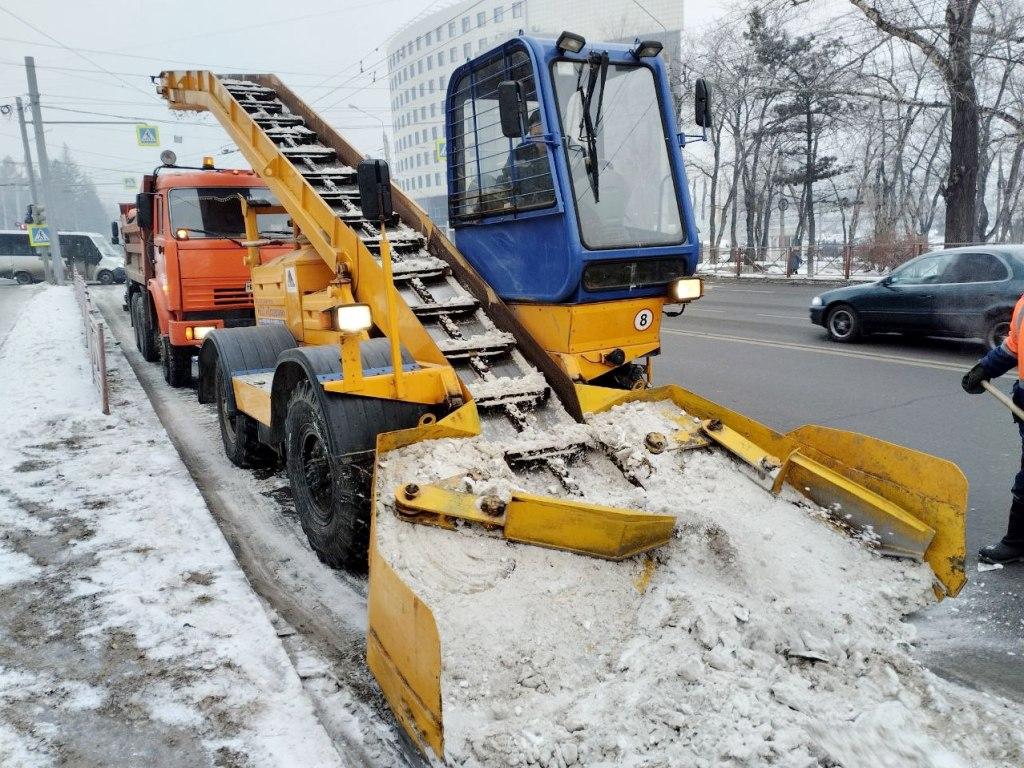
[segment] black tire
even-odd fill
[[[15,273],[14,277],[18,285],[29,285],[33,283],[33,278],[31,274],[23,271],[20,271]]]
[[[114,281],[114,276],[112,272],[108,270],[103,270],[98,273],[97,277],[98,283],[105,285],[111,285]]]
[[[192,347],[178,347],[171,344],[168,336],[161,336],[161,357],[163,373],[165,380],[171,387],[180,388],[190,386],[192,379]]]
[[[1001,344],[1009,332],[1011,317],[1010,315],[1004,315],[990,318],[986,325],[984,332],[984,340],[986,348],[990,351]]]
[[[214,375],[214,383],[219,427],[226,455],[234,465],[244,468],[257,468],[271,466],[276,463],[277,457],[273,450],[259,441],[257,421],[240,411],[231,416],[227,388],[231,384],[226,379],[221,365],[217,363]]]
[[[862,323],[856,310],[848,304],[839,304],[830,309],[826,318],[826,328],[829,338],[833,341],[841,343],[849,343],[858,340],[862,334]]]
[[[307,380],[302,380],[291,390],[284,427],[284,442],[286,467],[297,512],[310,544],[321,560],[332,567],[361,571],[366,567],[370,522],[370,484],[372,479],[373,451],[377,434],[414,425],[422,410],[407,403],[352,396],[328,395],[331,411],[330,421],[324,413],[320,395]],[[330,430],[333,425],[336,449],[332,455]]]
[[[136,312],[137,346],[139,351],[147,362],[156,362],[160,360],[160,353],[149,307],[149,299],[147,294],[140,292],[135,294],[133,301],[139,303]]]

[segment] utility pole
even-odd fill
[[[60,217],[55,215],[53,190],[50,177],[50,167],[46,149],[40,105],[40,100],[33,57],[25,56],[25,63],[29,92],[29,104],[32,114],[33,129],[36,141],[37,156],[39,163],[43,203],[47,213],[47,224],[49,225],[51,262],[55,283],[59,285],[64,285],[64,271],[59,239],[58,221]]]
[[[18,116],[23,149],[25,167],[29,182],[30,193],[29,208],[33,224],[37,222],[35,211],[40,202],[37,188],[24,111],[24,107],[20,97],[16,97],[16,108]],[[48,249],[42,249],[40,256],[43,262],[44,279],[48,282],[52,282],[52,273],[50,261],[50,254]]]

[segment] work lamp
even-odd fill
[[[356,334],[369,330],[372,326],[372,317],[369,305],[365,304],[350,304],[336,308],[336,324],[337,330],[344,334]]]
[[[683,303],[695,300],[701,298],[703,294],[703,281],[699,278],[680,278],[669,284],[669,301],[674,302]]]
[[[654,57],[660,54],[663,49],[662,43],[656,40],[640,41],[631,53],[637,58],[641,58]]]
[[[556,47],[562,52],[579,53],[586,44],[585,38],[577,34],[567,31],[563,31],[556,41]]]

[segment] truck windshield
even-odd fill
[[[169,190],[169,206],[171,230],[176,233],[181,229],[186,230],[188,239],[205,238],[244,238],[244,221],[238,196],[242,195],[248,199],[265,200],[274,205],[280,204],[268,188],[261,187],[251,188],[237,187],[182,188]],[[291,231],[286,213],[258,216],[261,235],[290,235]]]
[[[599,66],[596,62],[555,61],[551,67],[582,242],[589,249],[670,245],[683,242],[684,234],[657,90],[652,71],[645,66],[610,63],[603,78],[598,78],[599,93],[590,95],[591,68]],[[590,107],[588,120],[584,110],[587,103]]]

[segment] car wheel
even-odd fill
[[[984,340],[987,349],[991,350],[1002,344],[1004,339],[1009,335],[1010,317],[1004,316],[990,319],[985,330]]]
[[[105,285],[109,285],[113,283],[114,279],[113,273],[108,270],[103,270],[97,274],[97,278],[99,283]]]
[[[32,283],[33,279],[30,273],[22,271],[15,274],[15,279],[18,285],[28,285]]]
[[[847,304],[841,304],[832,308],[827,315],[826,327],[829,338],[833,341],[843,343],[853,342],[859,338],[862,332],[862,325],[857,311],[851,306]]]

